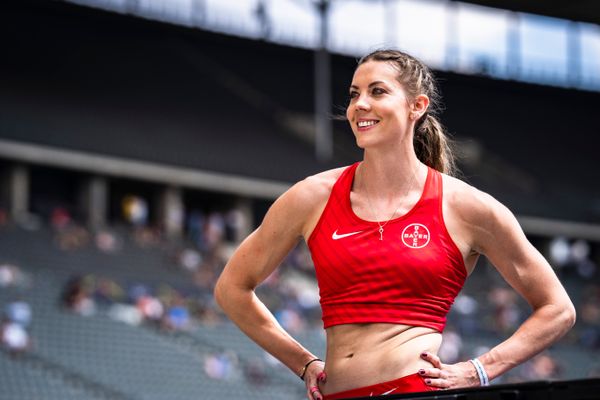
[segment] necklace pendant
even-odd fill
[[[384,230],[383,227],[380,227],[379,230],[380,235],[380,239],[378,240],[382,241],[383,239],[383,234]]]

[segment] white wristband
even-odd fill
[[[485,370],[483,366],[480,361],[476,358],[469,360],[474,366],[477,372],[480,382],[481,386],[488,386],[489,384],[489,379]]]

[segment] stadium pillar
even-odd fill
[[[164,188],[160,195],[159,208],[159,213],[160,219],[159,224],[163,227],[165,235],[169,238],[180,238],[183,233],[184,209],[182,190],[175,187],[169,186]]]
[[[385,43],[386,43],[385,47],[393,47],[397,46],[398,42],[397,19],[397,4],[394,2],[388,2],[390,1],[384,3],[384,11],[385,9],[384,21]]]
[[[509,26],[506,39],[507,41],[507,75],[511,78],[518,78],[522,72],[521,69],[522,56],[521,41],[521,21],[520,14],[516,12],[511,12],[509,19]]]
[[[327,161],[331,159],[333,155],[332,123],[330,118],[331,96],[331,79],[330,56],[327,49],[328,35],[328,20],[329,0],[321,0],[317,3],[317,7],[320,19],[320,42],[319,46],[315,51],[315,61],[314,65],[315,81],[314,91],[315,97],[315,138],[316,156],[319,161]]]
[[[206,0],[192,0],[191,5],[191,10],[192,8],[191,14],[192,22],[195,26],[199,27],[203,27],[205,23],[206,17]]]
[[[568,77],[569,83],[576,88],[581,82],[582,70],[581,60],[582,56],[581,45],[581,36],[580,23],[574,21],[570,21],[568,31],[568,45],[567,52],[568,50],[567,65]]]
[[[29,210],[30,178],[29,169],[26,165],[20,164],[15,164],[9,170],[8,180],[9,194],[9,203],[10,215],[13,220],[20,220],[28,214]]]
[[[460,44],[458,32],[458,11],[459,13],[458,4],[456,1],[451,1],[446,4],[445,10],[446,14],[446,27],[445,60],[445,67],[449,70],[454,70],[458,69],[460,62],[459,63],[460,53]]]
[[[82,207],[86,215],[88,227],[93,230],[101,228],[106,225],[108,210],[108,183],[106,178],[98,176],[92,176],[85,183],[82,191],[83,207]]]

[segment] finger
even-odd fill
[[[435,355],[428,352],[424,352],[421,354],[421,358],[429,362],[435,367],[441,369],[442,365],[441,361],[438,356]]]
[[[446,377],[443,371],[437,368],[426,368],[424,369],[419,369],[418,374],[423,377],[432,378],[446,378]]]
[[[317,381],[322,383],[325,382],[326,382],[327,378],[325,371],[321,371],[317,376]]]
[[[323,399],[322,395],[318,386],[313,386],[309,388],[307,393],[308,395],[309,400],[321,400]]]
[[[430,385],[428,386],[436,387],[442,389],[447,389],[450,387],[450,383],[446,380],[445,379],[433,378],[425,378],[424,380],[425,384]]]

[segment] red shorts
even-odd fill
[[[420,375],[416,374],[409,375],[390,381],[364,387],[340,392],[327,395],[324,396],[324,400],[332,400],[345,399],[357,397],[380,396],[382,395],[431,391],[437,390],[436,388],[425,384],[424,379]]]

